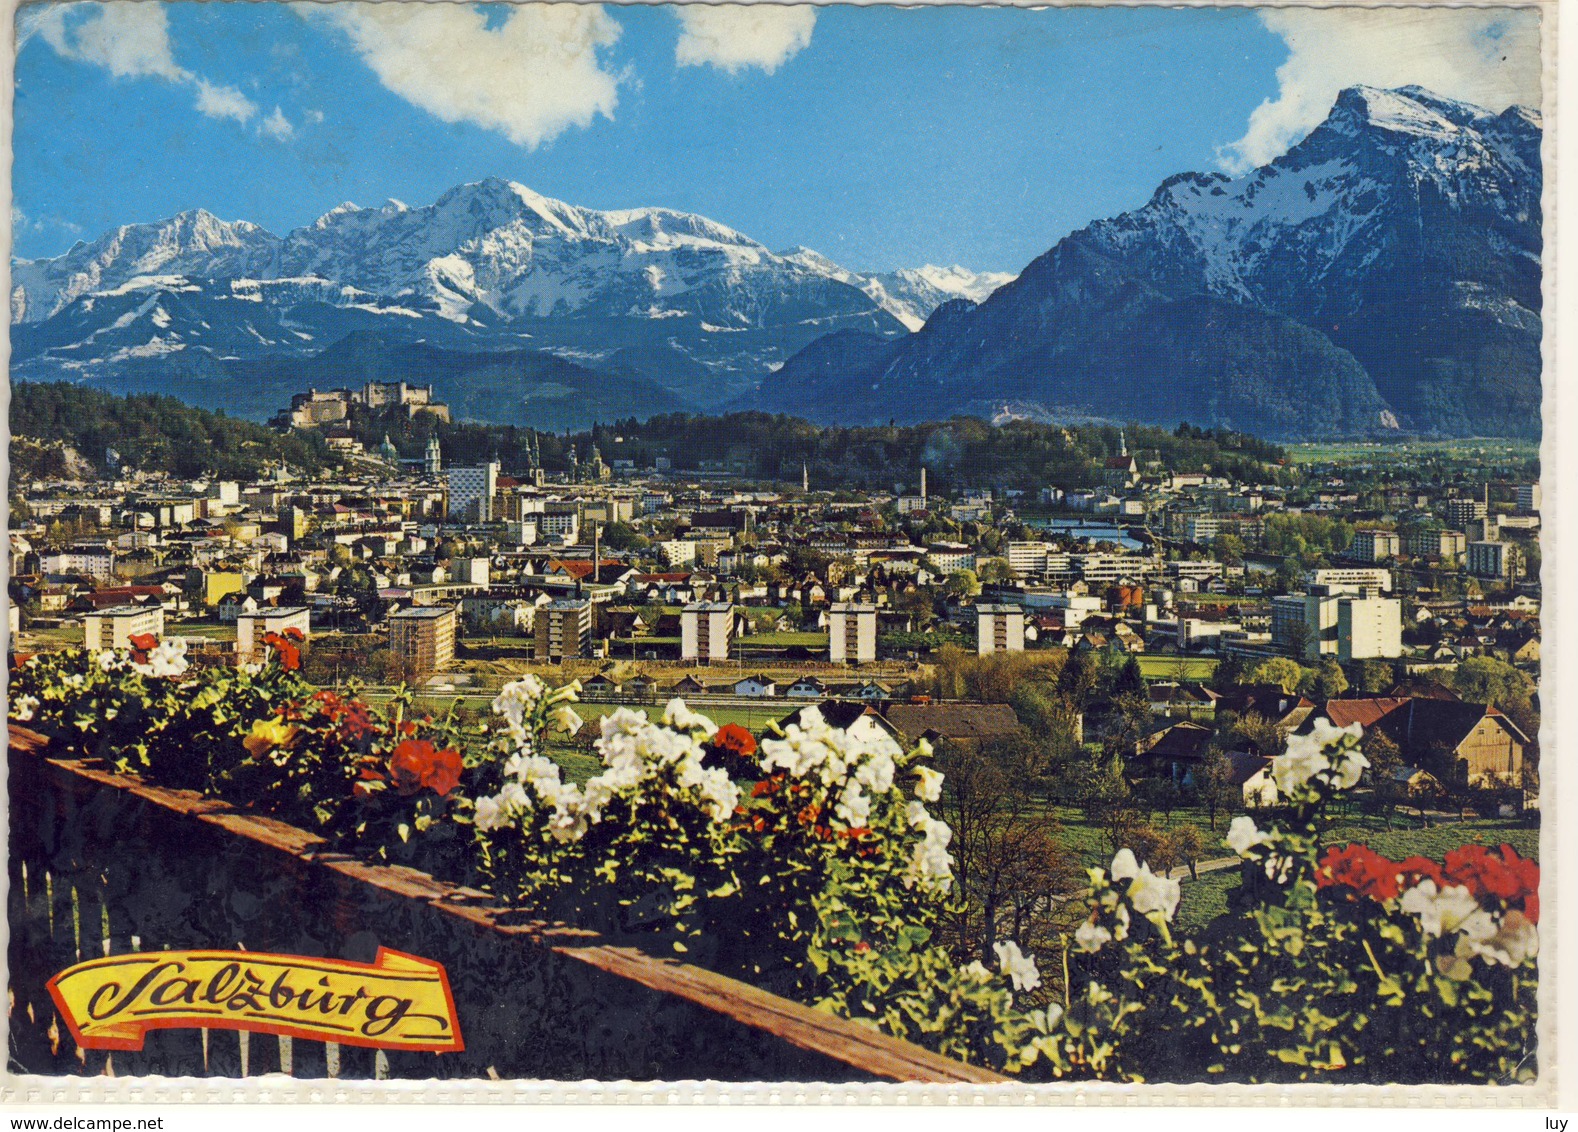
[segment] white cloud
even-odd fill
[[[770,74],[810,43],[817,15],[814,6],[765,3],[715,5],[698,3],[679,6],[673,9],[682,27],[676,50],[676,63],[680,66],[712,65],[731,74],[755,66]]]
[[[305,119],[312,124],[320,124],[324,122],[325,116],[321,110],[315,109],[308,109],[304,115]]]
[[[1264,10],[1258,15],[1264,25],[1284,40],[1291,54],[1277,72],[1279,91],[1251,114],[1246,135],[1217,152],[1223,168],[1236,173],[1266,163],[1285,152],[1325,118],[1342,88],[1358,84],[1390,88],[1416,84],[1443,96],[1468,101],[1498,112],[1513,104],[1540,107],[1540,17],[1535,9],[1429,7],[1425,8],[1292,8]]]
[[[24,11],[18,22],[19,47],[37,34],[60,56],[104,69],[117,78],[159,78],[196,89],[194,108],[207,117],[247,124],[260,110],[245,94],[233,87],[212,82],[175,64],[165,4],[154,0],[109,0],[103,3],[85,1],[46,5]],[[263,124],[265,131],[284,140],[292,129],[277,108],[274,115]]]
[[[501,133],[516,144],[532,148],[554,138],[571,126],[588,127],[599,113],[612,119],[620,78],[603,67],[597,51],[616,43],[622,28],[601,6],[575,3],[499,5],[510,10],[490,28],[489,15],[473,5],[445,3],[369,3],[341,0],[331,4],[296,4],[296,10],[308,18],[324,20],[343,30],[356,50],[387,89],[446,122],[469,122]]]
[[[214,118],[229,118],[244,124],[257,114],[258,107],[240,91],[232,87],[214,84],[199,78],[196,82],[198,93],[195,106],[201,114]]]
[[[144,0],[117,0],[111,3],[83,3],[51,4],[23,14],[18,41],[24,42],[36,32],[61,56],[103,67],[116,77],[154,76],[180,82],[190,79],[190,73],[177,66],[173,58],[165,5]]]
[[[259,128],[263,133],[282,142],[290,140],[294,134],[294,127],[281,111],[280,107],[276,106],[271,114],[264,118],[261,122]]]

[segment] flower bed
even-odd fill
[[[881,734],[857,741],[808,710],[802,725],[760,738],[735,725],[720,729],[676,699],[658,719],[622,708],[598,722],[603,772],[576,787],[542,753],[549,730],[577,732],[576,685],[552,690],[530,676],[505,688],[493,705],[501,725],[465,730],[451,719],[411,718],[403,695],[381,714],[352,697],[311,690],[296,674],[294,642],[281,638],[260,669],[187,671],[178,653],[156,647],[91,663],[79,653],[32,659],[14,676],[13,718],[33,718],[116,767],[283,818],[364,859],[413,865],[443,880],[482,887],[499,900],[688,962],[984,1068],[1038,1080],[1514,1082],[1533,1078],[1539,867],[1506,848],[1394,863],[1352,849],[1323,855],[1319,838],[1325,804],[1357,783],[1365,765],[1355,729],[1295,738],[1273,767],[1283,805],[1263,829],[1239,817],[1226,841],[1245,861],[1228,913],[1191,936],[1172,930],[1180,887],[1125,851],[1090,875],[1090,916],[1056,955],[1056,988],[1012,939],[994,942],[995,967],[958,961],[939,941],[952,886],[951,831],[927,810],[943,787],[924,743],[907,752]]]

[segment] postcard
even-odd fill
[[[884,1084],[1051,1100],[1210,1085],[1322,1103],[1339,1086],[1404,1086],[1490,1105],[1542,1105],[1555,1096],[1549,752],[1542,728],[1542,510],[1550,7],[662,5],[95,0],[16,9],[9,326],[7,1088],[78,1098],[110,1082],[555,1083]]]

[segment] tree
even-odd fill
[[[1146,687],[1140,667],[1136,658],[1131,654],[1120,671],[1113,687],[1113,696],[1132,695],[1145,695]]]
[[[1242,793],[1240,787],[1235,783],[1231,764],[1224,751],[1213,743],[1207,750],[1205,757],[1195,775],[1196,791],[1199,802],[1207,808],[1209,828],[1215,832],[1219,813],[1235,810],[1242,806]]]
[[[1028,762],[1035,757],[1035,744],[1027,734],[1017,734],[985,742],[973,750],[946,740],[938,742],[934,759],[946,782],[938,813],[953,831],[954,877],[962,901],[954,922],[955,950],[990,963],[995,961],[990,945],[1008,937],[1026,946],[1035,940],[1038,914],[1053,907],[1054,897],[1073,889],[1075,868],[1059,841],[1057,823],[1029,785]]]
[[[999,557],[993,557],[981,560],[977,563],[979,580],[985,584],[995,584],[1013,581],[1013,572],[1009,563],[1006,559]]]
[[[651,542],[633,527],[623,522],[616,521],[602,525],[601,541],[603,546],[610,550],[618,551],[647,548]]]
[[[974,571],[963,568],[948,575],[943,589],[948,596],[955,598],[977,595],[982,590],[979,579]]]
[[[1400,748],[1385,731],[1373,730],[1366,735],[1362,748],[1370,764],[1364,773],[1370,789],[1366,799],[1366,808],[1372,813],[1384,819],[1388,830],[1392,828],[1395,811],[1406,798],[1406,788],[1397,779],[1396,772],[1403,764]]]
[[[1206,834],[1198,826],[1191,822],[1182,822],[1169,831],[1169,837],[1173,860],[1188,866],[1192,880],[1198,880],[1197,864],[1205,854],[1207,842]]]
[[[1286,693],[1294,693],[1306,677],[1306,670],[1294,661],[1285,657],[1274,657],[1262,661],[1247,673],[1245,682],[1251,684],[1268,684],[1278,686]]]
[[[1322,701],[1336,698],[1349,688],[1349,682],[1339,663],[1334,658],[1326,657],[1320,664],[1314,674],[1314,689],[1317,700]]]
[[[1216,536],[1213,541],[1213,549],[1218,560],[1225,565],[1232,566],[1242,565],[1246,547],[1243,540],[1238,536],[1227,532]]]

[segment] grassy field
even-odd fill
[[[736,638],[736,645],[747,650],[755,646],[770,647],[802,646],[809,648],[825,649],[828,645],[829,635],[825,632],[771,632]]]
[[[1209,680],[1214,673],[1218,664],[1217,659],[1201,657],[1183,657],[1147,654],[1137,657],[1142,676],[1149,680],[1177,680],[1181,661],[1185,680],[1198,681]]]
[[[1502,439],[1465,438],[1461,439],[1430,441],[1320,443],[1287,445],[1290,461],[1295,464],[1343,462],[1397,463],[1430,454],[1474,456],[1510,456],[1520,458],[1538,457],[1539,447],[1537,442]]]

